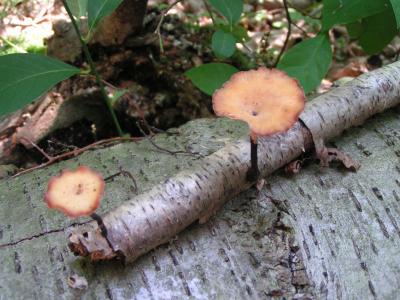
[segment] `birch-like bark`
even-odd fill
[[[95,223],[75,228],[70,237],[70,247],[79,255],[90,255],[94,259],[104,259],[120,256],[130,262],[153,248],[168,241],[190,224],[197,220],[204,222],[229,199],[250,186],[246,179],[246,172],[249,167],[249,146],[247,140],[240,140],[203,159],[189,171],[182,172],[129,201],[125,204],[105,215],[103,220],[108,230],[108,239],[112,246],[111,250]],[[317,98],[307,105],[301,119],[307,125],[308,129],[299,122],[287,132],[268,138],[259,139],[259,167],[262,175],[266,176],[289,162],[311,147],[311,135],[315,141],[326,140],[338,135],[347,128],[361,124],[370,116],[400,103],[400,63],[395,63],[379,70],[366,74],[347,84]]]

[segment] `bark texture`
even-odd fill
[[[174,156],[160,152],[145,141],[140,143],[123,144],[86,153],[81,156],[17,178],[0,181],[0,291],[1,299],[27,298],[42,299],[263,299],[279,295],[291,298],[297,295],[310,294],[311,290],[292,231],[282,225],[283,221],[278,222],[277,210],[265,196],[261,198],[253,189],[230,203],[218,217],[205,224],[190,226],[183,234],[139,259],[133,264],[125,266],[118,262],[92,264],[86,259],[73,257],[66,244],[69,221],[62,214],[47,209],[43,200],[48,179],[64,168],[74,168],[80,164],[86,164],[107,176],[115,173],[122,167],[132,173],[138,184],[140,194],[184,169],[191,169],[197,162],[199,157],[182,155]],[[155,141],[158,145],[171,150],[189,149],[207,156],[240,138],[246,138],[247,129],[242,123],[221,119],[208,120],[204,119],[189,123],[179,129],[179,135],[160,135]],[[99,215],[129,200],[134,194],[131,189],[131,180],[117,176],[112,182],[107,183],[104,200],[101,205]],[[83,291],[70,289],[67,284],[68,275],[76,274],[87,277],[89,288]]]
[[[209,223],[192,225],[170,243],[159,247],[126,266],[114,261],[95,264],[72,255],[66,245],[68,220],[59,213],[46,209],[43,198],[48,179],[65,167],[73,168],[80,164],[86,164],[107,176],[118,171],[120,166],[133,173],[139,185],[139,193],[143,193],[158,182],[166,180],[181,169],[190,169],[198,158],[190,156],[173,156],[158,152],[147,143],[125,144],[85,153],[81,156],[17,178],[0,181],[0,299],[7,299],[190,299],[271,299],[309,296],[318,299],[395,299],[400,288],[398,265],[400,261],[399,249],[400,187],[400,122],[399,111],[391,111],[373,118],[362,128],[354,128],[333,142],[362,163],[362,167],[357,173],[345,172],[339,169],[320,169],[315,163],[306,167],[299,174],[290,178],[279,173],[270,177],[260,194],[252,189],[233,199]],[[239,123],[218,119],[191,122],[181,128],[179,136],[158,136],[156,143],[171,150],[189,148],[207,155],[240,138],[246,139],[246,128]],[[132,198],[129,179],[118,177],[112,182],[108,183],[100,214]],[[88,279],[89,289],[81,291],[70,289],[67,284],[67,277],[76,273]],[[306,267],[308,278],[304,271],[303,262]]]
[[[246,173],[249,168],[249,141],[240,140],[203,159],[189,170],[181,172],[156,186],[149,191],[136,197],[104,216],[104,223],[108,230],[108,243],[101,233],[95,222],[81,228],[74,229],[70,238],[70,245],[74,252],[83,256],[90,255],[92,259],[108,259],[119,255],[129,262],[159,245],[168,241],[194,221],[204,222],[221,207],[230,198],[245,190],[251,185],[246,179]],[[361,124],[370,116],[400,103],[400,64],[395,64],[365,75],[316,99],[308,104],[301,118],[310,130],[317,146],[321,148],[321,141],[339,135],[344,129]],[[266,176],[301,155],[311,144],[307,129],[299,122],[287,132],[270,137],[259,139],[259,165],[262,175]]]

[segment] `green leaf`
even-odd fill
[[[289,50],[288,50],[279,63],[278,68],[286,72],[291,76],[296,78],[303,87],[306,93],[310,92],[318,86],[327,72],[332,60],[332,52],[329,40],[327,34],[319,34],[314,38],[306,40],[298,44]]]
[[[397,27],[396,18],[393,12],[392,7],[383,12],[363,19],[362,22],[362,32],[359,38],[359,42],[365,52],[372,54],[376,53],[380,51],[389,44],[398,32]]]
[[[236,49],[236,40],[234,36],[230,33],[227,33],[221,30],[218,30],[213,34],[212,39],[212,48],[217,57],[227,58],[231,56],[232,56]]]
[[[398,0],[390,0],[393,10],[396,19],[397,27],[398,28],[400,28],[400,1]]]
[[[193,84],[206,94],[211,95],[227,81],[229,80],[232,75],[239,70],[230,65],[222,63],[207,63],[191,69],[184,74],[191,80]]]
[[[117,101],[124,95],[128,92],[130,91],[127,89],[118,89],[118,91],[117,89],[109,99],[111,105],[114,105],[116,101]]]
[[[243,1],[241,0],[209,0],[210,4],[220,13],[227,19],[230,24],[234,24],[234,23],[238,22],[243,11]]]
[[[75,18],[78,20],[82,17],[86,16],[87,14],[87,10],[88,0],[67,0],[67,4]]]
[[[314,28],[319,30],[317,30],[318,32],[321,27],[321,20],[309,17],[310,16],[304,15],[298,11],[292,8],[289,8],[289,13],[292,21],[294,22],[299,21],[303,21],[308,24],[312,26]]]
[[[346,25],[347,31],[350,37],[350,38],[354,39],[358,39],[360,36],[362,32],[362,28],[363,29],[361,21],[357,21],[357,22],[350,23]]]
[[[235,38],[237,42],[241,42],[246,41],[250,39],[247,31],[242,25],[238,24],[232,25],[234,26],[227,24],[220,24],[216,25],[216,28],[221,30],[225,32],[226,33],[231,33]]]
[[[354,22],[362,18],[376,14],[385,10],[390,6],[389,0],[324,0],[323,5],[323,9],[322,13],[323,19],[322,24],[322,28],[324,31],[329,30],[333,26],[337,24],[346,24]],[[399,0],[392,0],[397,1]]]
[[[12,54],[8,55],[0,56],[0,115],[14,111],[20,108],[36,99],[59,82],[67,78],[80,72],[79,69],[55,59],[36,54]]]
[[[107,16],[113,12],[119,6],[122,1],[123,0],[92,0],[88,1],[88,26],[89,24],[88,37],[90,38],[94,32],[97,26],[103,18]]]

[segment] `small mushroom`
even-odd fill
[[[60,175],[51,178],[48,183],[48,188],[45,194],[45,201],[49,208],[56,209],[62,212],[71,218],[74,218],[91,215],[98,207],[104,192],[105,183],[101,175],[85,166],[79,166],[75,171],[63,170]]]
[[[257,138],[260,136],[269,136],[290,129],[298,119],[299,115],[303,111],[305,103],[305,95],[297,80],[288,76],[285,72],[275,69],[269,69],[261,67],[256,70],[244,71],[236,73],[219,89],[213,93],[213,107],[216,115],[244,121],[249,125],[250,131],[251,155],[251,166],[247,174],[247,180],[252,182],[257,180],[260,173],[258,168],[257,153]]]
[[[107,230],[101,217],[97,214],[95,212],[99,205],[104,192],[105,182],[102,176],[96,172],[85,166],[79,166],[76,170],[72,171],[67,169],[62,171],[60,175],[55,176],[50,179],[48,183],[48,188],[45,194],[45,201],[48,207],[52,209],[56,209],[62,212],[70,218],[75,218],[83,216],[89,216],[96,221],[103,236],[107,239]]]

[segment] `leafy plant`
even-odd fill
[[[80,72],[79,69],[58,60],[41,55],[35,54],[9,54],[11,55],[0,56],[0,75],[0,91],[0,96],[1,110],[2,114],[11,112],[25,105],[38,97],[48,90],[57,83]]]
[[[280,61],[277,67],[282,70],[283,70],[291,76],[298,79],[304,90],[307,93],[313,90],[320,82],[327,72],[332,60],[332,52],[330,43],[327,34],[321,33],[314,38],[308,39],[298,44],[289,50]]]
[[[395,35],[399,32],[400,24],[400,1],[396,0],[324,0],[322,5],[322,21],[319,33],[313,38],[306,39],[285,52],[277,67],[297,79],[301,83],[306,93],[313,91],[320,83],[328,71],[332,58],[332,51],[328,33],[334,26],[345,25],[348,29],[350,37],[358,40],[360,45],[367,54],[378,53],[391,42]],[[237,35],[238,29],[246,31],[239,23],[243,8],[242,0],[229,1],[225,0],[208,0],[211,6],[224,18],[215,20],[209,10],[216,30],[213,35],[211,45],[217,60],[226,59],[232,56],[236,48],[236,43],[243,42],[248,33]],[[226,78],[229,73],[226,67],[218,70],[214,67],[206,68],[201,66],[190,70],[187,74],[194,84],[203,91],[209,94],[221,86],[224,82],[218,81],[210,81],[203,79],[213,77]],[[291,10],[286,10],[294,20],[304,19],[307,23],[312,24],[318,29],[320,21],[303,15],[299,12]],[[219,82],[220,86],[215,85]],[[218,71],[219,75],[214,73]]]
[[[188,76],[196,85],[200,90],[209,95],[212,95],[216,89],[218,89],[225,82],[235,73],[239,70],[229,64],[221,63],[209,63],[207,64],[203,64],[196,68],[193,68],[186,72],[186,76]]]
[[[18,109],[35,100],[59,82],[80,73],[79,69],[58,60],[43,55],[33,54],[12,54],[0,56],[0,116]],[[93,0],[89,1],[85,0],[63,0],[64,6],[68,13],[78,37],[81,41],[86,58],[90,66],[90,71],[96,78],[96,82],[102,91],[103,97],[109,110],[119,135],[123,135],[122,131],[112,106],[112,100],[107,94],[104,85],[94,64],[86,43],[102,19],[114,11],[123,0]],[[85,40],[78,28],[77,22],[81,16],[88,16],[89,33]]]

